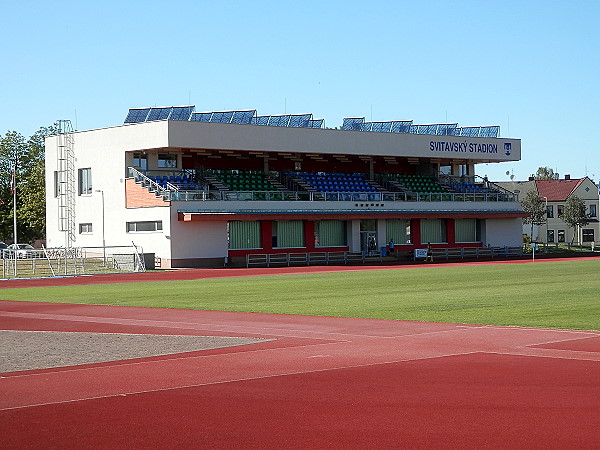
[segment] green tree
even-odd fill
[[[584,226],[589,223],[589,218],[587,214],[585,202],[577,196],[572,196],[568,198],[564,209],[562,218],[569,227],[573,229],[573,236],[571,244],[574,242],[578,227]]]
[[[55,127],[43,127],[28,139],[15,131],[10,131],[0,138],[0,241],[13,241],[13,212],[12,175],[16,163],[16,171],[15,175],[17,198],[17,218],[18,240],[22,242],[30,242],[45,236],[45,197],[44,138],[55,131]]]
[[[529,213],[531,215],[523,219],[524,224],[531,224],[531,239],[533,239],[533,231],[534,225],[541,225],[545,224],[547,219],[545,203],[539,196],[536,190],[530,190],[521,201],[522,206],[524,211]]]
[[[553,169],[548,167],[539,167],[535,175],[535,179],[538,180],[550,180],[554,179],[555,175]]]

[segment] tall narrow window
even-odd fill
[[[589,207],[589,217],[593,217],[593,218],[597,217],[597,205],[595,204],[590,204]]]
[[[78,177],[79,195],[87,195],[92,194],[92,177],[91,168],[84,168],[78,170]]]

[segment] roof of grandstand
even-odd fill
[[[257,115],[257,110],[242,110],[195,112],[195,105],[180,106],[130,108],[124,123],[128,124],[160,120],[173,120],[192,121],[216,123],[243,124],[284,127],[323,128],[325,119],[314,119],[312,114]],[[364,117],[357,118],[344,118],[341,130],[353,131],[399,133],[437,135],[450,135],[455,136],[495,138],[499,136],[500,126],[487,126],[459,127],[457,123],[435,124],[414,124],[412,120],[385,121],[371,122],[365,121]]]

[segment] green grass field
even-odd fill
[[[134,283],[106,285],[8,289],[1,290],[0,297],[5,300],[39,301],[236,311],[444,322],[600,330],[600,260],[480,266],[438,267],[434,266],[397,270],[362,271],[321,274],[307,274],[181,281]]]

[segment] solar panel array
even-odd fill
[[[171,106],[169,107],[135,108],[130,108],[124,123],[137,123],[149,121],[162,120],[168,119],[171,120],[182,120],[186,121],[189,120],[191,115],[195,108],[194,106],[183,106],[175,107]]]
[[[180,120],[213,123],[251,124],[255,125],[274,126],[282,127],[323,128],[324,123],[324,119],[314,119],[312,114],[278,115],[256,116],[256,110],[252,110],[200,112],[195,112],[195,106],[183,106],[181,107],[168,107],[134,108],[130,108],[124,123],[136,123],[159,120]]]
[[[458,123],[438,124],[414,124],[410,121],[366,122],[364,117],[359,118],[343,118],[342,130],[366,131],[371,132],[385,132],[414,134],[435,135],[447,135],[471,137],[486,137],[495,138],[499,136],[499,126],[469,127],[458,127]]]
[[[195,106],[178,106],[142,108],[130,108],[124,123],[136,123],[159,120],[177,120],[216,123],[250,124],[255,125],[283,127],[318,128],[323,128],[325,119],[314,119],[312,114],[293,114],[256,116],[256,110],[242,110],[203,112],[195,112]],[[343,118],[342,130],[433,135],[446,135],[470,137],[480,137],[495,138],[499,136],[499,126],[467,127],[458,127],[458,123],[440,124],[414,124],[412,120],[394,121],[366,122],[364,117],[358,118]]]

